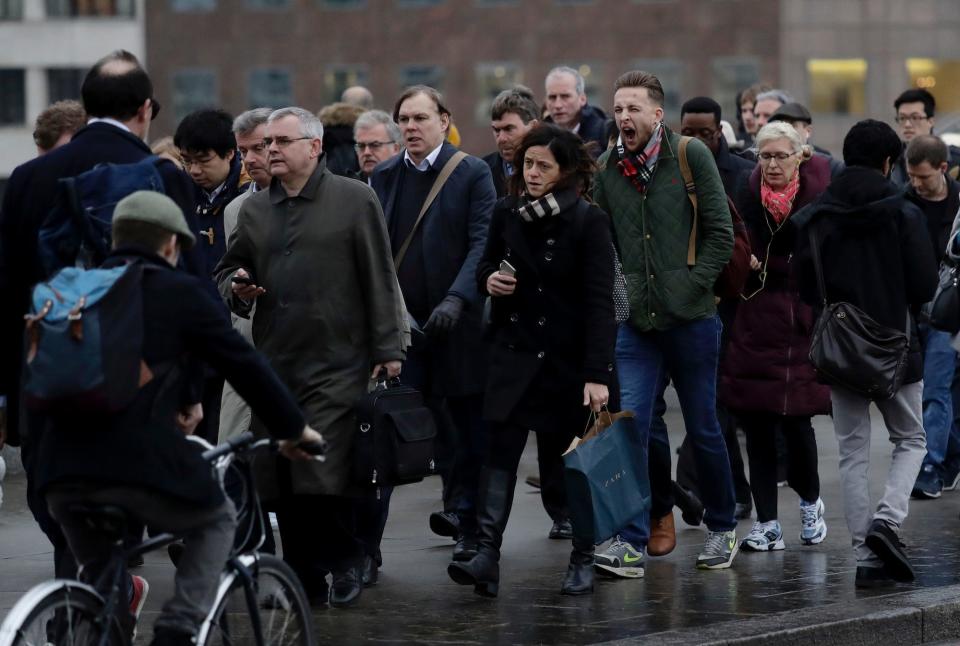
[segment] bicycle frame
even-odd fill
[[[215,624],[214,614],[220,600],[228,594],[235,579],[239,576],[244,588],[245,596],[257,646],[264,646],[264,642],[258,604],[256,598],[256,579],[255,574],[258,561],[258,552],[239,554],[228,561],[227,570],[223,573],[217,590],[216,599],[210,612],[201,625],[197,635],[197,643],[204,643]]]

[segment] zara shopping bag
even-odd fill
[[[575,528],[591,527],[594,543],[600,543],[608,539],[650,507],[650,488],[642,439],[634,421],[634,413],[627,411],[612,415],[604,410],[599,414],[590,430],[581,438],[575,438],[568,451],[564,454],[565,476],[570,514]]]

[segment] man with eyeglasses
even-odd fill
[[[922,88],[914,88],[905,91],[898,96],[894,103],[896,112],[895,119],[898,133],[905,149],[912,139],[919,135],[932,135],[935,123],[936,100],[930,92]],[[889,178],[899,186],[908,186],[910,181],[905,162],[905,155],[902,154],[895,162]],[[960,170],[960,148],[948,145],[947,175],[957,180]]]
[[[104,163],[125,164],[138,162],[152,154],[147,144],[150,126],[160,107],[154,96],[152,82],[136,57],[128,51],[118,49],[96,62],[87,74],[81,88],[82,103],[88,116],[87,125],[75,134],[71,142],[15,169],[0,212],[0,296],[4,305],[0,310],[0,399],[5,397],[8,410],[7,440],[15,446],[19,441],[18,395],[22,361],[23,316],[27,311],[32,286],[45,278],[38,254],[38,230],[55,202],[59,179],[73,177]],[[26,421],[32,434],[23,433],[22,455],[28,478],[28,503],[41,528],[54,545],[55,572],[58,577],[72,577],[76,567],[59,527],[49,514],[45,502],[32,487],[35,453],[41,424],[33,416]],[[193,189],[189,178],[172,161],[160,160],[157,164],[166,194],[174,200],[183,212],[191,229],[196,230]],[[182,266],[197,276],[205,275],[200,257],[192,250],[182,256]],[[182,410],[189,411],[196,402],[183,401]],[[0,446],[5,441],[0,433]]]
[[[356,153],[360,170],[357,178],[370,184],[370,178],[377,165],[395,157],[400,151],[401,132],[399,128],[390,115],[380,110],[369,110],[360,115],[354,125],[354,136]]]
[[[361,593],[364,546],[357,530],[358,497],[364,494],[353,485],[350,476],[356,400],[367,392],[369,379],[384,370],[390,378],[399,375],[406,352],[405,322],[397,300],[398,285],[382,211],[372,188],[327,171],[322,147],[323,127],[317,116],[299,107],[277,109],[268,117],[263,140],[272,177],[270,187],[247,198],[240,209],[236,231],[216,273],[220,291],[236,315],[249,317],[254,306],[253,337],[257,349],[265,354],[280,377],[297,398],[311,425],[322,429],[329,446],[325,462],[293,465],[282,461],[258,466],[257,483],[266,498],[278,500],[277,513],[284,557],[299,577],[312,603],[345,606],[355,603]],[[328,591],[326,574],[332,574],[332,588]]]

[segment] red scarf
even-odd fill
[[[792,209],[794,200],[799,190],[799,167],[782,192],[780,192],[770,187],[766,180],[761,177],[761,201],[764,208],[771,214],[778,225],[782,223],[789,216]]]

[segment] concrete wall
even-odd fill
[[[7,177],[16,166],[37,154],[32,138],[33,124],[38,114],[48,105],[46,69],[60,67],[88,67],[101,57],[115,49],[127,49],[142,59],[146,55],[144,21],[146,0],[138,0],[134,19],[103,18],[46,19],[43,0],[24,0],[24,16],[22,21],[0,21],[0,67],[26,69],[26,122],[21,126],[0,126],[0,178]]]

